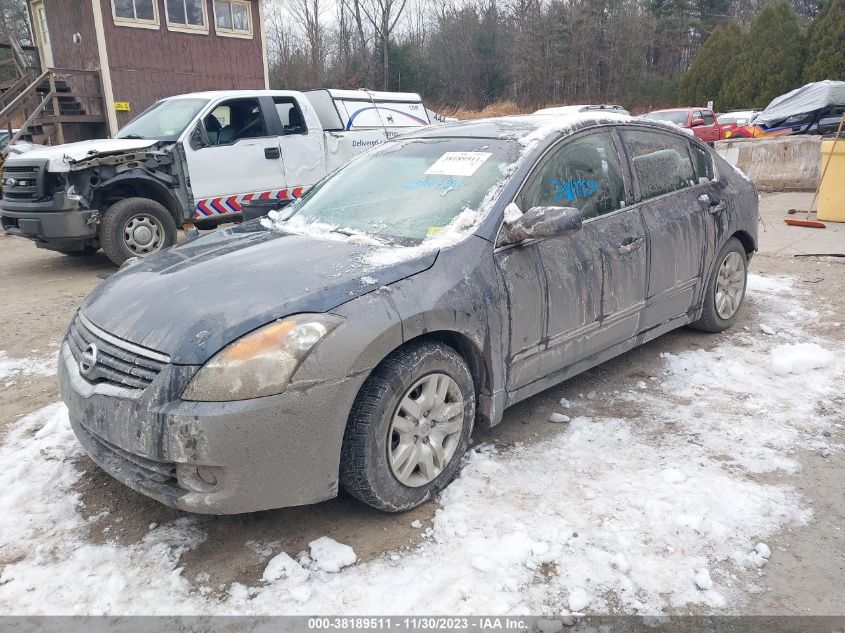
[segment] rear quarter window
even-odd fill
[[[635,174],[640,187],[640,193],[643,200],[667,194],[696,184],[697,180],[689,152],[689,143],[684,139],[648,130],[629,130],[622,130],[623,139],[631,157]]]

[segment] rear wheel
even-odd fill
[[[740,307],[744,298],[747,281],[747,256],[743,245],[735,238],[730,238],[724,245],[716,259],[716,264],[709,278],[701,318],[690,326],[700,330],[712,332],[721,332],[732,326],[738,317]]]
[[[177,231],[176,223],[167,209],[156,201],[146,198],[135,197],[118,201],[109,208],[104,215],[100,227],[100,239],[103,251],[118,266],[131,257],[144,257],[176,243]]]
[[[376,508],[391,512],[405,511],[423,503],[448,484],[458,471],[460,461],[468,446],[475,416],[476,400],[472,376],[464,360],[453,348],[437,341],[406,345],[395,351],[382,362],[364,384],[351,411],[344,438],[340,474],[341,485],[353,496]]]

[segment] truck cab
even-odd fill
[[[39,246],[71,255],[89,253],[101,247],[117,265],[131,257],[145,256],[175,243],[178,228],[212,228],[215,224],[240,220],[245,203],[274,200],[281,206],[298,198],[303,192],[358,153],[405,132],[429,124],[428,114],[417,94],[338,90],[294,91],[243,90],[193,93],[162,99],[126,125],[115,137],[36,149],[25,154],[10,156],[4,166],[4,184],[0,215],[5,233],[27,237]]]

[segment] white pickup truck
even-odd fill
[[[4,232],[29,238],[39,246],[71,255],[88,253],[100,248],[118,265],[130,257],[147,255],[175,243],[178,227],[207,228],[219,222],[240,219],[243,206],[252,201],[290,201],[358,153],[406,131],[431,123],[419,94],[337,90],[318,90],[306,92],[257,90],[191,93],[161,100],[127,124],[115,137],[36,149],[25,154],[10,156],[4,165],[3,195],[0,211]]]

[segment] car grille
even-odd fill
[[[78,312],[70,327],[67,339],[73,357],[80,365],[84,354],[89,351],[86,365],[90,363],[91,356],[90,351],[96,350],[96,361],[88,373],[83,373],[83,377],[90,382],[95,383],[107,382],[114,385],[144,390],[158,375],[170,359],[165,355],[122,340],[109,334],[98,328],[85,317],[82,313]]]
[[[36,200],[42,197],[39,185],[42,167],[38,165],[6,165],[3,169],[3,177],[4,181],[3,190],[3,199],[18,201],[25,200]],[[10,179],[16,182],[13,185],[5,184]]]

